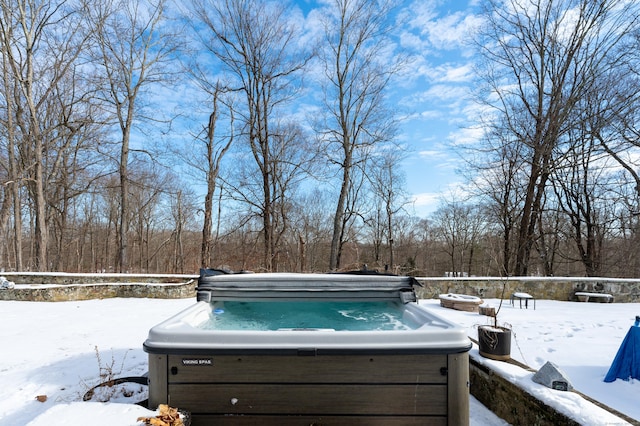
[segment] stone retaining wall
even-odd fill
[[[500,374],[470,357],[470,393],[487,408],[511,425],[515,426],[520,425],[527,426],[531,425],[546,426],[564,425],[569,426],[580,426],[579,423],[552,408],[533,396],[523,389],[503,378]]]
[[[130,274],[108,273],[74,273],[52,272],[0,272],[0,276],[2,276],[16,284],[47,284],[66,285],[70,284],[127,283],[182,283],[188,280],[194,280],[198,278],[198,275],[190,274]]]
[[[50,302],[80,300],[85,300],[109,298],[153,298],[174,299],[195,297],[196,293],[195,289],[196,285],[192,280],[186,283],[176,284],[118,283],[114,284],[76,284],[60,286],[35,286],[28,288],[17,288],[0,290],[0,300],[33,301],[46,301]]]
[[[579,422],[567,416],[521,387],[505,378],[499,370],[491,368],[491,365],[479,361],[472,353],[470,357],[470,393],[480,402],[491,411],[511,425],[516,426],[554,426],[558,425],[579,426]],[[574,392],[587,401],[618,417],[621,421],[610,424],[629,424],[635,426],[640,426],[640,422],[577,391],[567,391]],[[507,360],[510,364],[528,371],[536,372],[525,365],[513,360]]]
[[[0,275],[18,286],[13,289],[0,289],[0,300],[36,300],[41,301],[80,300],[117,297],[180,298],[195,297],[195,283],[199,275],[149,274],[122,274],[24,273],[7,272]],[[567,277],[549,278],[525,277],[510,278],[488,277],[454,278],[430,277],[417,277],[423,287],[415,289],[418,297],[424,299],[437,298],[439,294],[454,293],[464,294],[486,298],[500,298],[504,292],[504,298],[508,299],[513,292],[526,292],[538,299],[569,301],[576,301],[575,291],[612,294],[615,302],[640,302],[640,279],[588,278],[571,278]]]
[[[59,273],[0,273],[0,275],[15,284],[14,288],[0,289],[0,300],[35,301],[62,301],[110,298],[163,298],[170,299],[195,297],[197,275],[160,275],[126,274],[81,274]]]
[[[576,301],[575,292],[607,293],[613,295],[615,302],[640,302],[640,279],[588,278],[559,277],[555,278],[521,277],[504,279],[496,277],[444,278],[421,277],[417,280],[424,286],[416,290],[418,297],[428,299],[437,298],[439,294],[453,293],[464,294],[486,298],[501,298],[504,284],[505,288],[503,298],[507,299],[515,292],[526,292],[538,299],[544,299],[566,301]]]

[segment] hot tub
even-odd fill
[[[193,424],[275,424],[279,425],[348,424],[467,425],[469,420],[468,380],[468,354],[471,344],[464,329],[435,315],[417,304],[413,285],[418,283],[411,277],[360,274],[225,274],[203,269],[199,280],[197,303],[151,329],[143,348],[149,355],[149,407],[164,403],[191,412]]]

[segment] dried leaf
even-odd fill
[[[183,426],[183,422],[180,416],[179,411],[175,408],[170,407],[165,404],[160,404],[158,408],[159,414],[154,417],[139,417],[137,420],[138,422],[143,421],[146,425],[157,426]]]

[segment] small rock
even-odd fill
[[[556,390],[568,391],[574,389],[567,376],[558,366],[551,362],[547,361],[531,379],[535,382],[541,384],[549,388]]]

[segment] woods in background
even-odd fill
[[[469,38],[476,54],[473,91],[478,113],[472,125],[482,130],[475,142],[458,146],[467,190],[444,199],[429,218],[413,215],[401,163],[409,153],[401,139],[402,115],[389,101],[395,83],[412,65],[412,58],[397,40],[410,2],[334,0],[315,5],[304,18],[297,5],[265,0],[195,0],[186,3],[163,0],[0,0],[0,237],[0,266],[3,270],[192,273],[202,266],[261,271],[328,271],[368,267],[415,275],[537,275],[640,276],[639,240],[640,152],[640,23],[638,3],[619,0],[539,0],[523,3],[511,0],[484,1],[480,27]]]

